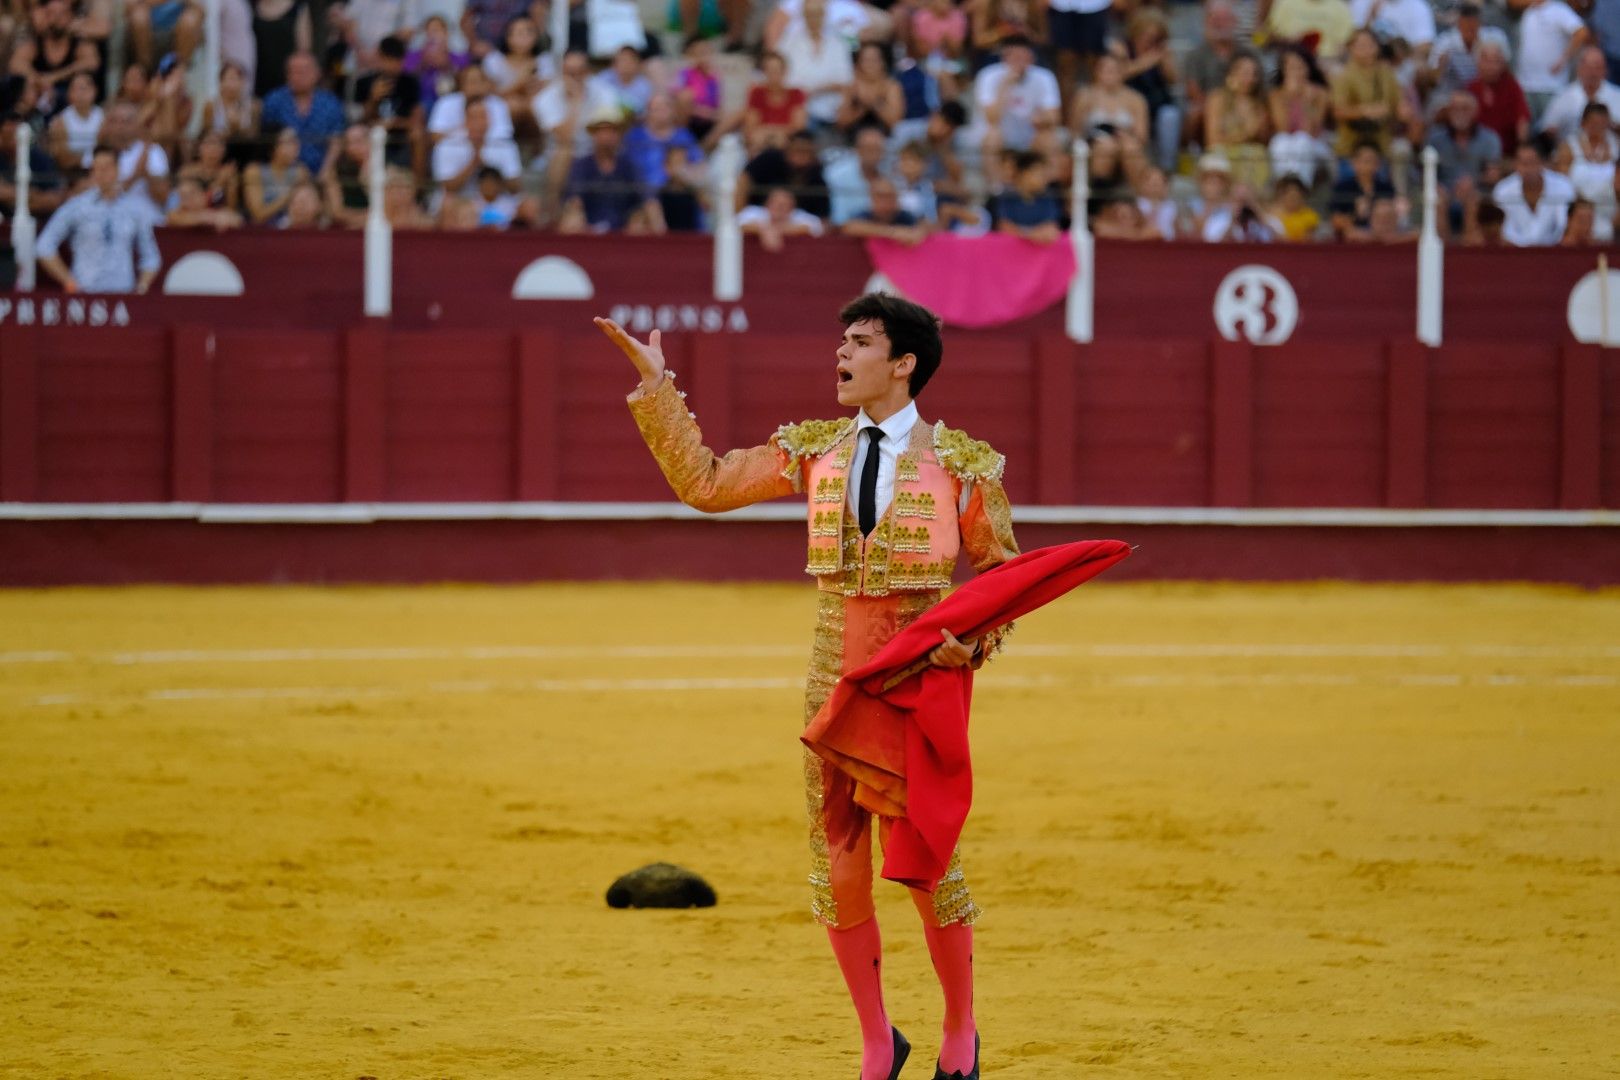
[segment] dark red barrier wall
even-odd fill
[[[262,502],[570,500],[665,501],[670,497],[627,416],[622,398],[634,382],[629,364],[587,324],[564,331],[417,331],[364,327],[340,333],[176,327],[172,330],[15,329],[0,337],[0,500]],[[921,400],[925,414],[967,429],[1008,454],[1008,492],[1018,503],[1159,506],[1555,508],[1620,507],[1620,362],[1615,353],[1572,343],[1543,346],[1462,344],[1431,350],[1405,342],[1252,346],[1187,340],[1078,347],[1056,335],[950,332],[945,366]],[[782,421],[835,414],[831,333],[671,336],[667,350],[713,447],[759,443]]]

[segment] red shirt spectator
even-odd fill
[[[1482,42],[1478,51],[1479,76],[1466,88],[1479,102],[1478,124],[1496,132],[1501,140],[1504,157],[1511,159],[1522,137],[1528,134],[1531,112],[1524,92],[1513,74],[1507,70],[1506,60],[1499,47],[1492,42]]]

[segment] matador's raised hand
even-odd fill
[[[644,387],[653,387],[662,379],[665,368],[665,362],[661,347],[661,335],[659,330],[653,330],[646,345],[637,341],[613,320],[596,316],[593,321],[630,359],[640,374]]]

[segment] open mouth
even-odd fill
[[[838,379],[840,383],[846,383],[852,381],[852,373],[844,369],[840,368],[838,370]]]

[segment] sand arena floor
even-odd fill
[[[844,1078],[855,1076],[854,1023],[820,930],[809,920],[797,726],[814,598],[806,586],[606,586],[62,590],[0,592],[0,1074],[10,1077],[524,1078]],[[1031,618],[980,681],[975,719],[978,795],[963,850],[981,904],[978,999],[987,1077],[1602,1077],[1620,1071],[1620,594],[1526,587],[1166,586],[1098,584]],[[896,886],[880,894],[891,1013],[918,1047],[907,1077],[930,1075],[940,1004],[913,911]],[[717,885],[720,906],[690,913],[609,911],[602,892],[619,872],[661,858],[693,866]]]

